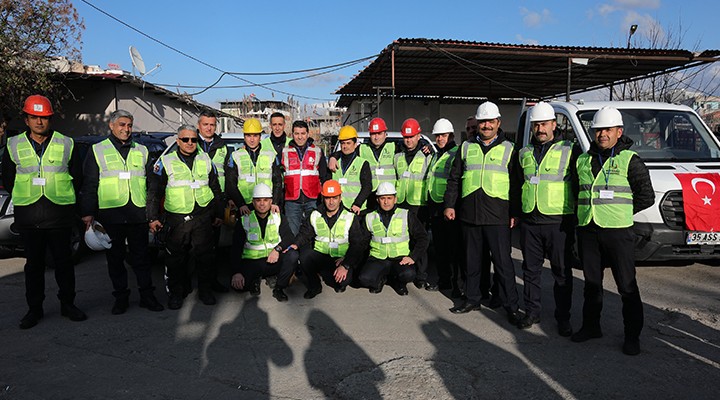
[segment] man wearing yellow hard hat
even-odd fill
[[[339,132],[338,139],[341,149],[341,154],[337,164],[337,169],[332,173],[332,178],[340,184],[343,194],[342,200],[345,207],[357,215],[358,215],[367,208],[367,200],[372,192],[372,176],[369,164],[365,159],[359,156],[357,141],[358,136],[355,128],[351,126],[343,126]]]

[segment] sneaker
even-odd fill
[[[117,315],[124,314],[127,310],[129,307],[129,298],[125,296],[121,297],[117,297],[115,301],[113,306],[111,310],[111,314],[113,315]]]
[[[198,296],[198,297],[203,304],[208,305],[213,305],[217,304],[217,302],[216,298],[213,294],[212,291],[199,291]]]
[[[403,296],[407,296],[408,294],[408,290],[406,284],[396,284],[398,285],[393,285],[393,288],[398,295]]]
[[[558,333],[560,336],[567,337],[571,336],[573,334],[572,327],[569,320],[561,320],[563,321],[558,321]]]
[[[571,335],[571,341],[578,343],[587,341],[591,339],[600,338],[603,336],[602,332],[600,328],[594,329],[590,329],[585,327],[581,327],[579,331]]]
[[[533,324],[536,324],[540,322],[540,318],[537,316],[526,315],[517,323],[517,327],[520,329],[526,329],[530,328]]]
[[[157,312],[165,310],[163,309],[165,308],[161,305],[153,294],[151,294],[142,297],[139,303],[140,308],[145,308],[151,311]]]
[[[178,294],[170,294],[168,302],[168,308],[172,310],[176,310],[181,308],[183,304],[184,300],[183,296]]]
[[[626,337],[623,345],[622,350],[624,354],[632,356],[640,354],[641,350],[639,340],[638,338],[630,338]]]
[[[438,291],[439,289],[439,285],[434,283],[426,282],[425,281],[424,288],[427,291]]]
[[[285,293],[283,289],[279,288],[276,287],[273,291],[273,297],[277,299],[277,301],[282,302],[286,302],[288,301],[288,297]]]
[[[21,320],[19,325],[20,329],[29,329],[35,326],[39,323],[39,320],[43,318],[43,310],[29,310]]]
[[[306,299],[311,299],[315,297],[322,292],[322,287],[315,289],[309,289],[304,293],[303,297]]]
[[[83,321],[87,319],[87,315],[72,303],[61,303],[61,316],[66,317],[72,321]]]
[[[518,326],[520,322],[524,318],[524,314],[519,311],[514,311],[516,312],[508,312],[507,316],[508,320],[508,321],[511,325]]]
[[[260,295],[261,293],[261,287],[260,280],[256,280],[258,281],[253,282],[249,289],[249,292],[251,296],[256,297]]]

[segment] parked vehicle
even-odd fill
[[[636,259],[640,261],[656,261],[713,259],[720,260],[720,235],[699,235],[686,229],[682,187],[674,174],[683,172],[720,173],[720,142],[696,113],[686,106],[663,103],[614,101],[610,102],[550,102],[557,116],[557,131],[563,134],[565,139],[578,143],[585,152],[594,138],[589,127],[596,111],[605,106],[615,107],[622,113],[624,125],[623,134],[635,142],[631,148],[642,158],[649,170],[656,197],[654,206],[636,214],[634,218],[634,229],[637,235],[636,246]],[[528,112],[524,112],[520,117],[517,144],[525,146],[531,138]]]

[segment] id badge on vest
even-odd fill
[[[119,179],[122,180],[130,180],[131,178],[131,173],[129,172],[120,172],[119,175]]]
[[[348,182],[347,178],[340,178],[339,180],[338,178],[338,183],[341,184],[347,184]]]
[[[255,176],[251,175],[245,177],[245,182],[250,183],[254,183],[256,181]]]
[[[193,189],[198,189],[200,188],[200,184],[197,182],[194,181],[190,183],[190,188]]]
[[[331,242],[333,241],[329,242],[329,248],[334,249],[338,249],[339,247],[339,243],[337,242]]]
[[[411,176],[411,172],[409,171],[405,171],[402,175],[402,177],[407,178],[409,178]]]
[[[382,237],[381,239],[381,243],[386,244],[392,243],[392,238],[388,237]]]
[[[257,241],[259,238],[257,233],[251,233],[249,234],[248,235],[248,240],[251,241]]]
[[[602,199],[614,199],[614,191],[612,190],[600,190],[599,194],[599,198]]]
[[[382,168],[377,168],[375,171],[376,175],[384,175],[384,169]]]
[[[529,183],[535,185],[539,184],[540,180],[538,176],[532,176],[530,179]]]
[[[32,185],[35,186],[45,186],[46,184],[46,179],[41,177],[36,177],[32,179]]]

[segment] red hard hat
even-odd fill
[[[421,129],[419,123],[416,119],[412,118],[407,118],[403,123],[401,129],[401,133],[403,137],[411,137],[416,135],[420,133]]]
[[[369,126],[369,132],[372,133],[380,133],[388,130],[385,121],[381,118],[378,117],[371,120]]]
[[[23,109],[23,112],[30,115],[39,116],[49,116],[53,115],[53,110],[49,99],[43,96],[39,95],[30,95],[25,101]]]

